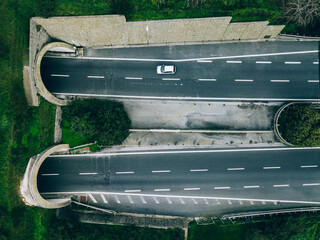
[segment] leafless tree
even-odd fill
[[[300,26],[305,26],[311,23],[313,23],[317,20],[320,19],[320,0],[289,0],[286,9],[286,16],[288,20],[293,22],[299,25]]]

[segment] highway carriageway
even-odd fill
[[[260,149],[231,149],[209,150],[178,150],[130,152],[120,152],[78,155],[54,155],[47,158],[41,167],[38,176],[38,185],[39,191],[43,197],[48,198],[54,194],[87,195],[91,205],[117,211],[156,214],[191,216],[216,216],[234,213],[256,211],[263,211],[320,206],[320,148],[262,148]]]
[[[47,56],[42,60],[41,72],[44,83],[50,92],[59,95],[73,95],[99,97],[152,99],[241,100],[283,100],[287,101],[304,100],[319,100],[319,42],[280,42],[270,42],[227,44],[149,47],[120,49],[85,49],[83,57],[68,58],[56,56]],[[175,75],[156,75],[156,67],[162,64],[174,64],[178,68]]]

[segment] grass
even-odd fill
[[[62,142],[65,143],[69,144],[70,148],[89,143],[87,139],[87,138],[84,137],[76,134],[72,131],[70,127],[70,123],[67,120],[63,119],[62,124],[63,128],[62,129]]]

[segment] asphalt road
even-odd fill
[[[319,99],[319,42],[280,42],[230,43],[216,44],[129,48],[97,49],[85,49],[83,58],[46,57],[42,60],[41,71],[44,83],[48,90],[59,95],[80,95],[101,97],[140,98],[214,100],[310,100]],[[178,68],[175,75],[156,75],[156,67],[161,64],[174,64]]]
[[[320,149],[285,149],[265,149],[255,150],[249,149],[190,151],[170,151],[114,153],[109,154],[52,156],[46,159],[40,169],[38,177],[38,186],[40,193],[47,197],[53,194],[77,194],[88,195],[90,204],[118,211],[191,216],[221,215],[229,213],[282,209],[320,205]]]

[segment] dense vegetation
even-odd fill
[[[312,146],[312,147],[320,145],[320,112],[311,105],[307,104],[294,104],[286,108],[282,113],[279,119],[279,130],[283,138],[290,143],[295,145],[304,146]]]
[[[65,136],[64,141],[72,145],[74,141],[80,139],[83,144],[96,141],[98,145],[107,146],[123,143],[121,142],[126,139],[129,134],[129,128],[131,124],[130,120],[124,109],[122,104],[118,102],[108,101],[96,99],[84,99],[82,100],[78,99],[72,101],[69,105],[63,108],[63,127],[65,130],[63,136]]]
[[[36,208],[26,207],[17,194],[19,184],[29,158],[49,146],[53,145],[53,126],[55,107],[43,100],[39,108],[28,107],[24,94],[22,80],[22,66],[28,64],[28,43],[29,21],[31,16],[78,15],[103,14],[117,13],[125,14],[129,21],[173,18],[227,16],[233,16],[233,21],[268,20],[274,24],[287,22],[284,11],[288,0],[232,0],[228,1],[216,0],[75,0],[0,0],[0,24],[1,28],[0,36],[0,151],[0,239],[17,239],[21,240],[40,239],[62,239],[69,239],[68,231],[81,232],[81,236],[75,236],[71,235],[73,239],[86,239],[99,238],[100,234],[108,239],[179,239],[179,234],[168,231],[116,226],[98,226],[81,224],[64,220],[56,220],[54,211]],[[318,214],[295,215],[295,223],[285,216],[272,218],[269,225],[259,223],[252,225],[252,233],[238,230],[237,239],[245,239],[246,234],[254,234],[246,236],[261,236],[252,239],[319,239],[318,232]],[[192,225],[190,239],[199,239],[216,238],[225,239],[232,235],[221,234],[221,229],[229,229],[225,232],[231,232],[230,228],[199,227]],[[320,35],[319,19],[305,26],[299,26],[293,22],[287,25],[285,32],[305,34]],[[242,229],[244,225],[240,225],[233,228]],[[279,234],[279,223],[282,229]],[[260,229],[266,228],[268,233]]]

